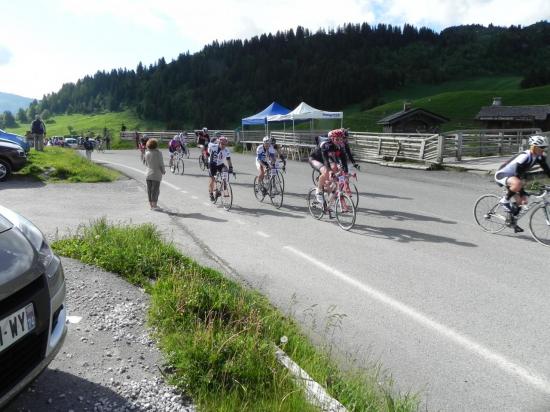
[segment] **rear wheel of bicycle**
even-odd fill
[[[318,181],[320,176],[320,171],[316,169],[313,169],[312,174],[312,180],[314,185],[316,186],[318,185]]]
[[[530,217],[529,224],[530,231],[534,239],[538,242],[546,246],[550,246],[550,204],[540,204],[534,208],[532,212]]]
[[[262,187],[259,183],[257,175],[254,179],[253,190],[254,190],[254,194],[257,200],[261,202],[264,200],[265,195],[262,190]]]
[[[178,159],[176,169],[177,167],[178,174],[184,175],[184,162],[182,158]]]
[[[221,198],[221,202],[223,207],[227,212],[231,209],[233,198],[232,190],[231,185],[229,182],[224,182],[222,181],[219,186],[220,190]]]
[[[285,186],[285,183],[283,175],[283,173],[279,172],[278,172],[277,176],[280,180],[281,184],[281,186],[284,193]]]
[[[492,233],[497,233],[503,230],[506,226],[508,215],[508,213],[499,203],[500,198],[496,195],[488,194],[480,197],[475,203],[473,211],[475,222],[485,231]]]
[[[340,227],[345,230],[350,230],[353,226],[355,222],[356,218],[356,211],[354,203],[352,199],[347,195],[342,193],[336,201],[335,210],[336,218]]]
[[[310,213],[314,218],[319,220],[323,217],[324,213],[324,205],[318,202],[316,198],[316,190],[318,190],[314,188],[309,191],[307,198],[308,209]]]
[[[278,210],[282,206],[283,202],[283,198],[284,194],[282,184],[279,176],[274,176],[270,178],[269,193],[271,202]]]
[[[204,171],[206,168],[206,163],[204,159],[202,152],[199,156],[199,165],[200,169]]]

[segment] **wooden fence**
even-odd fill
[[[120,135],[122,140],[135,140],[137,134],[140,139],[144,135],[150,138],[155,138],[159,140],[165,142],[171,140],[174,136],[183,131],[122,131]],[[209,130],[209,135],[214,136],[218,131],[226,137],[227,137],[230,143],[234,143],[237,141],[237,137],[235,131],[231,130]],[[187,142],[193,142],[197,139],[194,131],[190,132],[182,132],[186,135]]]
[[[516,153],[526,147],[529,136],[536,133],[541,133],[539,129],[494,129],[492,130],[461,130],[437,134],[371,133],[350,131],[349,141],[355,158],[359,161],[380,160],[396,161],[401,160],[420,162],[427,165],[444,163],[445,158],[455,158],[460,161],[463,156],[472,156],[476,157],[506,155]],[[315,146],[315,137],[326,133],[326,131],[298,131],[292,132],[270,131],[269,136],[274,137],[291,159],[301,160],[308,157],[309,153]],[[255,151],[265,135],[265,131],[256,131],[236,132],[232,130],[219,130],[223,134],[233,143],[241,143],[245,151]],[[125,140],[134,140],[136,132],[140,136],[144,134],[164,140],[170,140],[178,131],[143,132],[127,131],[121,133],[121,138]],[[187,132],[188,141],[194,141],[195,137],[194,132]],[[212,136],[217,130],[212,130],[208,132]],[[550,138],[550,132],[542,133]]]

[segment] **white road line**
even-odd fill
[[[181,192],[186,194],[189,192],[185,190],[180,190]]]
[[[163,184],[168,186],[175,190],[179,190],[181,189],[177,186],[168,182],[164,181],[160,182],[163,183]]]
[[[235,222],[241,225],[245,225],[245,222],[241,221],[243,220],[236,219]]]
[[[204,205],[209,207],[213,205],[212,204],[207,202],[203,202],[203,206]]]
[[[194,195],[190,196],[193,198],[191,199],[197,200],[198,198],[198,197]]]
[[[511,361],[504,356],[480,344],[450,328],[430,318],[426,315],[380,291],[379,291],[312,257],[290,246],[284,246],[283,248],[304,259],[339,279],[364,292],[375,300],[388,306],[412,319],[423,326],[434,331],[461,346],[468,351],[476,354],[489,362],[494,364],[507,373],[516,377],[545,393],[550,394],[550,381],[543,375],[532,372],[525,367]]]
[[[261,231],[257,231],[256,233],[260,236],[265,237],[263,238],[268,238],[271,236]]]
[[[114,162],[104,161],[103,163],[111,164],[114,165],[127,168],[134,171],[145,175],[146,173],[145,171],[138,169],[122,164]]]

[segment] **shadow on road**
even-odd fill
[[[357,233],[365,236],[382,238],[396,241],[402,243],[417,242],[448,243],[466,247],[478,247],[478,245],[473,243],[459,241],[456,239],[449,237],[429,234],[407,229],[397,228],[378,227],[370,225],[363,225],[355,224],[351,230],[352,233]]]
[[[277,216],[286,217],[297,219],[302,219],[307,216],[298,216],[294,214],[284,212],[280,209],[276,209],[270,204],[268,199],[266,197],[267,203],[264,201],[265,208],[246,208],[241,206],[237,206],[232,209],[236,214],[255,216],[259,217],[265,215]],[[283,208],[289,208],[288,206],[286,207],[283,204]]]
[[[387,218],[391,220],[400,221],[427,221],[448,224],[457,224],[456,221],[445,220],[437,217],[432,216],[428,216],[420,214],[406,212],[393,210],[383,210],[371,209],[359,207],[357,210],[357,212],[362,214],[374,216],[381,216]]]
[[[44,187],[46,184],[38,179],[33,177],[26,176],[13,174],[5,181],[0,182],[0,190],[5,189],[16,189],[37,188]]]
[[[227,222],[227,219],[221,219],[214,217],[208,216],[201,213],[183,213],[167,209],[160,209],[156,212],[168,214],[170,216],[189,219],[205,220],[215,222]]]
[[[359,192],[360,197],[382,198],[389,199],[412,200],[414,200],[412,198],[393,195],[369,192]]]
[[[111,410],[112,405],[132,407],[127,401],[115,392],[108,388],[97,383],[91,382],[83,378],[64,372],[50,369],[46,369],[32,385],[21,393],[16,399],[3,410],[5,412],[28,411],[69,411],[96,410],[93,405],[100,404],[104,410]],[[135,407],[135,411],[144,410]]]

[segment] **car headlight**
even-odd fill
[[[4,207],[0,206],[0,213],[24,234],[29,241],[38,253],[40,262],[46,267],[50,264],[54,257],[53,252],[44,237],[41,231],[31,222],[22,216]]]

